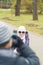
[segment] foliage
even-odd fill
[[[1,2],[5,4],[7,4],[5,3],[11,4],[12,0],[0,0],[0,4]]]
[[[11,13],[14,14],[14,8],[16,4],[16,0],[13,0],[12,2],[11,9]]]
[[[30,12],[32,12],[32,8],[33,0],[21,0],[21,10],[26,10]],[[11,7],[11,12],[14,13],[14,10],[17,0],[4,0],[0,0],[0,4],[1,2],[2,1],[2,3],[6,3],[9,4],[7,3],[12,4]],[[38,2],[38,6],[37,4],[38,8],[38,12],[42,12],[43,10],[43,0],[37,0]]]
[[[43,0],[38,0],[38,7],[39,13],[42,13],[43,9]]]

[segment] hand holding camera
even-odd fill
[[[17,46],[19,48],[20,47],[24,44],[20,38],[21,37],[19,37],[16,35],[12,35],[12,43],[13,43],[12,47],[16,48]]]

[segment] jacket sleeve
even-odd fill
[[[19,61],[20,59],[21,61],[21,65],[36,65],[40,65],[39,59],[36,55],[31,48],[25,45],[21,45],[23,46],[19,48],[20,50],[19,51],[22,57],[19,58],[18,63]],[[24,63],[25,64],[23,64],[23,63]]]

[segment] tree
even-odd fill
[[[37,0],[33,0],[33,20],[38,20],[38,16],[37,9]]]
[[[15,14],[16,16],[20,16],[20,10],[21,0],[17,0],[15,7]]]

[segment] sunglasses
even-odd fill
[[[26,33],[23,31],[19,31],[19,33]]]

